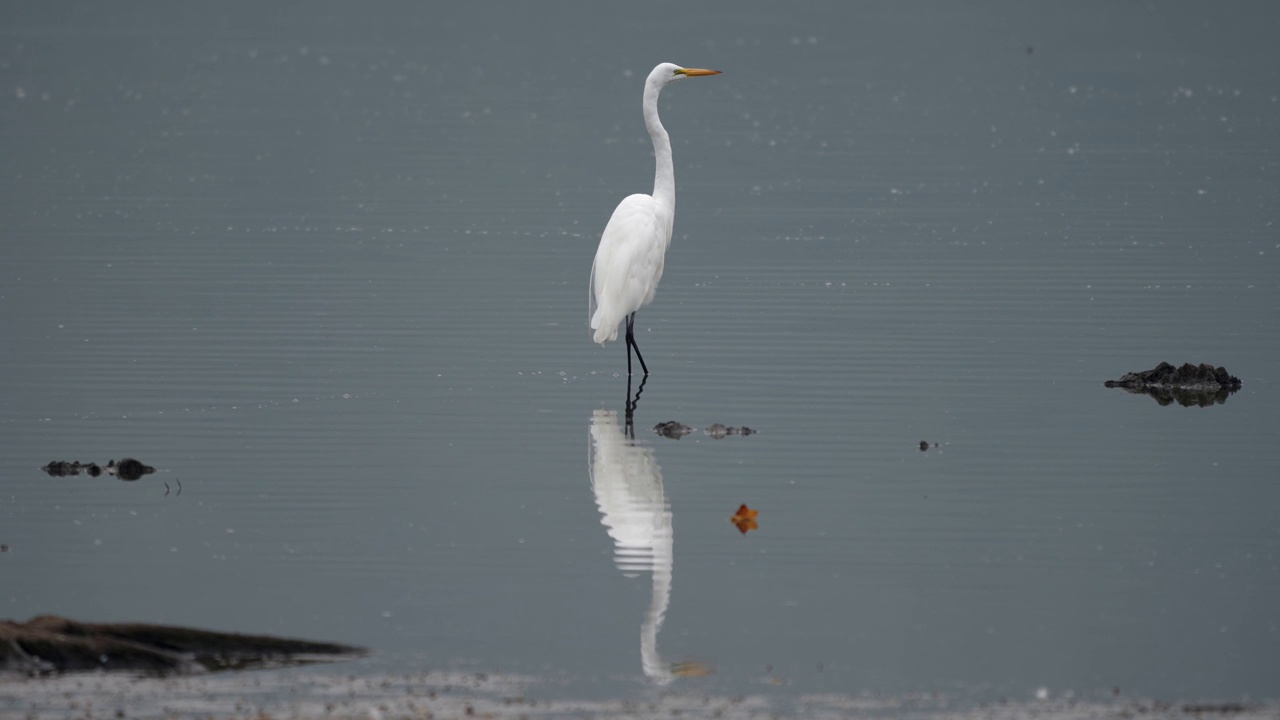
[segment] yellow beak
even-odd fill
[[[718,74],[722,71],[696,68],[685,68],[676,71],[676,73],[691,77],[696,76],[705,76]]]

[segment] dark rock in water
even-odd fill
[[[1151,370],[1126,373],[1120,380],[1108,381],[1103,384],[1107,387],[1118,387],[1143,389],[1154,386],[1158,387],[1216,391],[1221,388],[1236,390],[1242,386],[1240,379],[1232,375],[1223,367],[1217,367],[1208,364],[1194,365],[1186,363],[1179,367],[1163,362]]]
[[[81,472],[81,465],[79,462],[51,461],[40,469],[52,477],[61,477],[77,475]]]
[[[25,623],[0,620],[0,672],[33,675],[83,671],[110,671],[160,676],[326,662],[367,654],[366,649],[345,645],[292,639],[218,632],[171,626],[140,624],[99,624],[83,623],[57,616],[37,616]]]
[[[1242,387],[1242,381],[1228,372],[1225,368],[1206,364],[1194,365],[1186,363],[1179,367],[1163,362],[1151,370],[1127,373],[1118,380],[1105,381],[1104,386],[1110,388],[1121,388],[1132,393],[1148,394],[1162,406],[1176,402],[1184,406],[1206,406],[1223,403],[1233,393]]]
[[[121,480],[132,481],[139,479],[144,475],[154,473],[156,469],[144,464],[135,459],[129,458],[124,458],[118,463],[114,460],[110,460],[106,468],[107,472],[114,475]]]
[[[667,421],[656,424],[652,430],[661,436],[677,440],[684,436],[694,432],[694,428],[675,421]]]

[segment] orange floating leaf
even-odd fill
[[[735,525],[740,532],[745,535],[748,531],[758,529],[758,524],[756,519],[758,515],[758,510],[750,509],[746,504],[742,504],[734,516],[730,518],[731,522]]]

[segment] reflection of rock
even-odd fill
[[[111,460],[108,464],[106,470],[117,477],[121,480],[132,481],[139,479],[144,475],[154,473],[155,469],[153,467],[146,465],[135,459],[129,458],[125,458],[118,462]]]
[[[665,421],[654,426],[653,431],[661,436],[677,440],[696,431],[693,427],[674,421]],[[758,431],[745,426],[739,427],[730,427],[716,422],[705,429],[705,434],[714,439],[722,439],[730,435],[750,436]]]
[[[1107,381],[1103,384],[1109,388],[1121,388],[1131,393],[1143,393],[1149,395],[1161,405],[1167,405],[1176,402],[1184,406],[1206,406],[1223,403],[1233,393],[1241,388],[1243,382],[1223,368],[1203,363],[1198,366],[1186,363],[1179,367],[1163,362],[1151,370],[1127,373],[1118,380]]]
[[[100,475],[102,471],[101,467],[94,463],[82,464],[77,461],[72,462],[62,461],[52,461],[40,469],[52,477],[57,477],[76,476],[83,472],[91,476],[96,477]]]
[[[684,436],[694,432],[694,428],[675,421],[667,421],[656,424],[652,430],[661,436],[677,440]]]
[[[141,624],[90,624],[50,615],[36,617],[24,623],[0,620],[0,672],[33,675],[90,670],[165,675],[327,662],[366,654],[365,649],[339,644],[208,631],[181,627]]]
[[[727,427],[718,423],[714,423],[705,430],[705,434],[715,439],[721,439],[730,435],[735,435],[748,436],[758,432],[748,427]]]
[[[52,461],[40,469],[52,477],[60,477],[75,476],[84,473],[97,478],[105,469],[95,463],[82,464],[78,461]],[[105,468],[106,472],[124,481],[134,481],[139,479],[144,475],[154,473],[156,469],[132,458],[124,458],[118,462],[114,460],[110,460]]]

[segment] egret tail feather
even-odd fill
[[[594,342],[603,345],[617,339],[619,319],[611,322],[604,316],[603,308],[596,310],[595,315],[591,318],[590,326],[594,331],[593,338]]]

